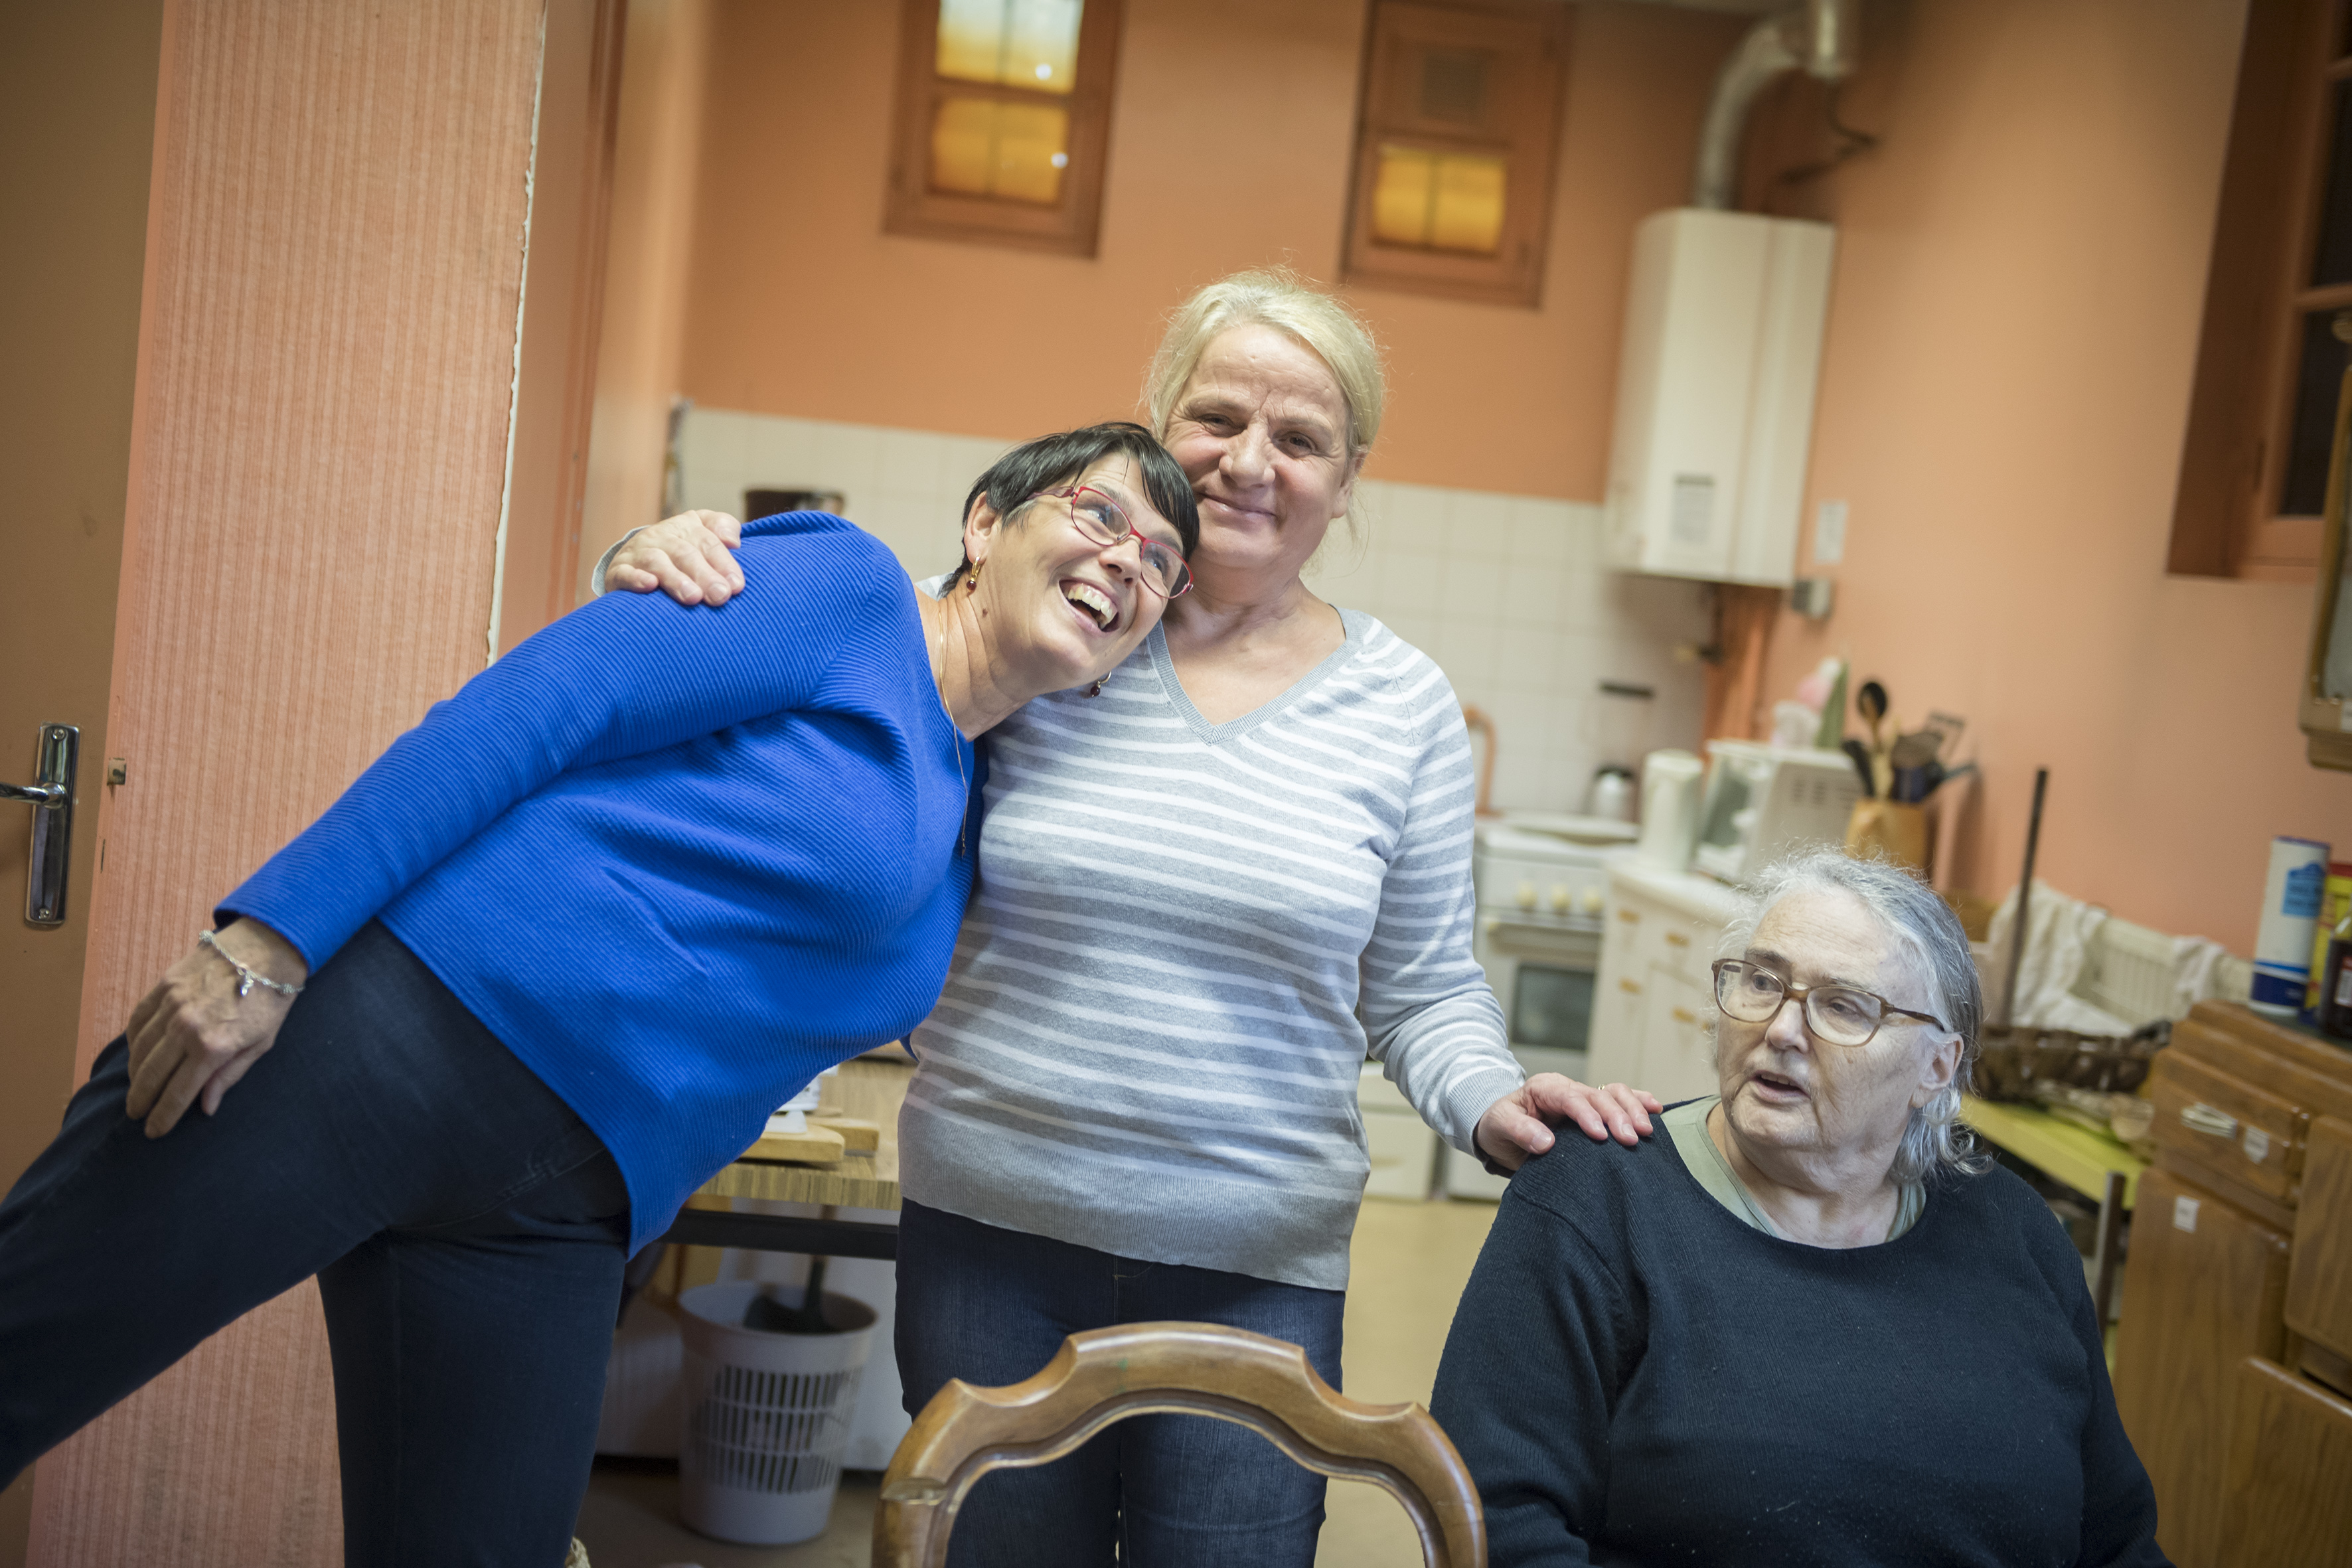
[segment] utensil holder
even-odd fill
[[[1927,867],[1927,836],[1924,811],[1920,805],[1866,797],[1853,803],[1843,846],[1849,854],[1864,858],[1878,857],[1925,875]]]

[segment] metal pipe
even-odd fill
[[[1788,70],[1801,69],[1822,80],[1837,81],[1853,72],[1858,47],[1858,0],[1809,0],[1804,7],[1759,20],[1744,37],[1720,69],[1704,123],[1695,168],[1692,205],[1701,209],[1729,210],[1734,204],[1745,125],[1756,95],[1772,80]]]

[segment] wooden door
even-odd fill
[[[539,0],[420,0],[401,6],[286,5],[268,0],[163,0],[157,62],[148,77],[152,131],[122,545],[102,754],[123,759],[123,778],[87,817],[97,867],[83,887],[89,939],[76,1023],[49,1026],[48,1044],[82,1071],[146,985],[206,921],[213,900],[320,811],[383,746],[485,661],[506,485],[543,8]],[[331,1390],[315,1289],[308,1285],[250,1314],[40,1462],[28,1560],[44,1567],[328,1565],[341,1561]],[[75,102],[56,116],[68,136],[86,135],[100,111]]]
[[[2328,1117],[2315,1122],[2305,1162],[2301,1202],[2296,1214],[2295,1247],[2284,1307],[2286,1326],[2341,1361],[2352,1361],[2352,1122]]]
[[[2238,1363],[2249,1355],[2276,1357],[2284,1341],[2282,1312],[2288,1267],[2288,1237],[2168,1171],[2157,1167],[2140,1178],[2119,1329],[2115,1384],[2120,1416],[2156,1489],[2161,1544],[2179,1568],[2217,1568],[2238,1560],[2221,1550],[2222,1469]]]
[[[122,0],[110,5],[16,5],[0,9],[0,226],[12,238],[0,247],[0,474],[7,475],[7,503],[0,509],[0,557],[9,563],[0,617],[0,781],[29,783],[37,726],[56,721],[79,727],[83,752],[64,925],[46,928],[24,921],[30,807],[0,805],[0,994],[7,998],[5,1037],[0,1037],[0,1192],[10,1186],[54,1132],[71,1086],[108,734],[106,714],[128,470],[163,0]],[[32,1474],[0,1491],[0,1568],[22,1568],[30,1524]]]
[[[2352,1402],[2267,1360],[2250,1357],[2234,1369],[2234,1413],[2226,1467],[2226,1498],[2219,1531],[2225,1561],[2267,1568],[2341,1568],[2352,1552]]]

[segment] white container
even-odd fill
[[[2330,847],[2320,842],[2282,836],[2273,839],[2256,940],[2251,1005],[2277,1018],[2293,1016],[2300,1010],[2305,994]]]
[[[1860,784],[1851,759],[1843,752],[1780,749],[1752,742],[1721,739],[1705,742],[1712,763],[1702,797],[1692,868],[1737,886],[1744,883],[1780,856],[1817,844],[1842,845],[1853,802],[1860,796]]]
[[[1834,232],[1828,225],[1754,214],[1684,208],[1652,215],[1637,227],[1621,355],[1606,505],[1610,565],[1646,573],[1784,586],[1791,583],[1834,249]]]
[[[731,1281],[694,1288],[681,1294],[685,1381],[685,1416],[679,1450],[681,1517],[690,1528],[722,1541],[767,1546],[808,1541],[823,1533],[828,1522],[862,1372],[871,1350],[876,1314],[857,1300],[826,1292],[826,1318],[842,1331],[810,1336],[744,1329],[742,1316],[756,1295],[793,1302],[799,1292],[765,1281]]]
[[[1642,787],[1643,800],[1637,857],[1646,863],[1675,872],[1688,868],[1697,830],[1700,784],[1705,765],[1697,755],[1682,750],[1653,751],[1643,761]]]

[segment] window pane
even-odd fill
[[[2317,241],[2311,280],[2315,287],[2352,280],[2352,84],[2338,83],[2333,90],[2333,132],[2327,146],[2328,171],[2323,203],[2317,223]]]
[[[1058,201],[1063,172],[1067,163],[1068,113],[1058,106],[1006,103],[977,99],[951,98],[941,101],[936,112],[932,134],[930,184],[934,190],[952,194],[989,196],[1050,205]]]
[[[1373,237],[1381,243],[1490,255],[1498,250],[1504,214],[1507,160],[1499,155],[1442,153],[1389,144],[1382,145],[1373,199]]]
[[[1073,90],[1083,0],[940,0],[936,69],[940,77],[1066,94]]]
[[[2323,513],[2338,390],[2347,362],[2347,345],[2336,339],[2331,329],[2335,310],[2306,312],[2304,321],[2296,395],[2280,507],[2282,516],[2315,516]]]
[[[1500,157],[1448,157],[1441,160],[1432,217],[1430,244],[1438,248],[1492,255],[1499,247],[1504,210],[1506,161]]]
[[[1419,246],[1427,244],[1428,220],[1437,161],[1434,154],[1383,145],[1374,195],[1373,237],[1385,243]]]

